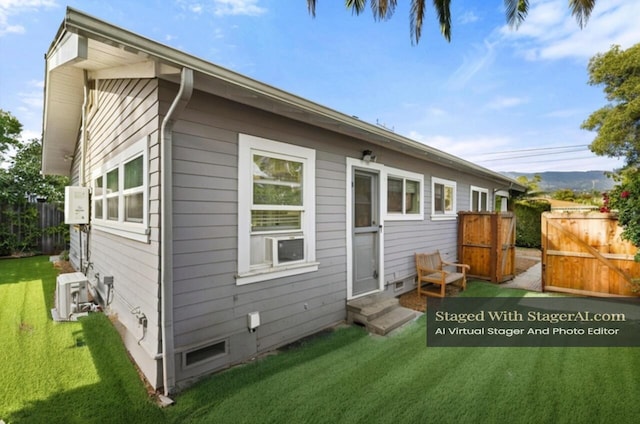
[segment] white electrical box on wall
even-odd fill
[[[89,224],[89,187],[69,186],[65,186],[65,206],[64,210],[65,218],[65,224]]]

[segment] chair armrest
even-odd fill
[[[464,270],[466,270],[470,269],[470,265],[464,264],[447,262],[443,261],[443,265],[451,266],[455,266],[456,267],[461,268]]]

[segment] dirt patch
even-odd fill
[[[413,290],[400,296],[399,301],[401,306],[422,312],[426,312],[426,303],[427,299],[426,295],[418,296],[417,290]],[[447,297],[455,296],[460,292],[461,288],[452,284],[446,286],[445,293]],[[433,288],[426,286],[424,286],[428,289],[433,290],[439,290],[439,286],[433,285],[432,284]]]
[[[541,261],[541,253],[539,249],[525,248],[516,248],[516,253],[515,272],[516,276],[522,273],[534,265]],[[413,290],[400,296],[399,300],[401,306],[425,313],[426,307],[426,296],[419,297],[416,290]],[[459,287],[452,285],[448,285],[446,288],[446,296],[454,296],[460,291]]]
[[[518,275],[525,271],[534,265],[541,261],[541,252],[539,249],[529,248],[516,248],[515,274]]]
[[[525,258],[516,258],[515,268],[515,274],[518,275],[522,273],[540,261],[539,259]]]
[[[19,326],[19,331],[21,332],[32,333],[34,329],[34,326],[25,322],[21,322]]]
[[[61,260],[59,261],[54,262],[54,269],[55,267],[58,271],[59,269],[60,274],[77,272],[76,271],[72,266],[70,262],[70,261]]]
[[[516,258],[521,257],[528,257],[541,259],[541,251],[540,249],[532,248],[527,248],[517,247],[516,250]]]

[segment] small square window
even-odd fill
[[[474,186],[471,186],[471,201],[470,210],[474,212],[480,212],[489,210],[488,194],[488,189]]]
[[[448,219],[456,214],[456,182],[433,177],[432,180],[432,218]]]
[[[390,220],[418,220],[423,218],[422,191],[423,193],[423,175],[411,172],[393,168],[385,167],[386,174],[386,211],[387,213],[385,219]]]

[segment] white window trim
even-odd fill
[[[506,190],[498,190],[494,192],[494,198],[492,204],[495,205],[498,197],[502,198],[503,200],[501,204],[501,210],[497,212],[506,212],[508,209],[508,203],[510,200],[510,195],[508,191]]]
[[[92,177],[92,188],[95,189],[93,185],[98,177],[102,176],[106,184],[106,174],[115,168],[119,168],[119,202],[118,221],[108,220],[103,208],[103,218],[99,219],[95,218],[95,210],[92,211],[92,227],[98,230],[123,237],[142,242],[149,243],[148,210],[148,198],[149,194],[148,171],[148,138],[144,137],[136,142],[119,154],[105,163],[93,172]],[[143,223],[124,222],[124,203],[123,198],[124,194],[130,190],[125,191],[122,186],[124,179],[124,165],[130,160],[142,155],[143,159]],[[106,194],[102,196],[103,202],[103,207],[106,208],[106,201],[107,197]],[[92,199],[92,210],[94,204],[94,199]]]
[[[384,220],[395,221],[401,221],[424,220],[424,206],[425,200],[424,191],[424,175],[412,172],[384,166],[382,176],[385,185],[384,190],[382,193],[386,203],[387,197],[387,188],[388,178],[397,178],[403,180],[403,191],[406,187],[406,180],[409,180],[419,182],[420,198],[420,205],[419,212],[413,214],[404,212],[388,212],[387,205],[385,204],[383,211],[383,216]]]
[[[456,181],[448,180],[436,177],[431,177],[431,220],[452,220],[457,218],[457,185]],[[453,188],[453,200],[452,211],[445,211],[444,213],[440,213],[436,214],[435,209],[435,184],[440,184],[445,186],[449,186]]]
[[[315,150],[245,134],[239,134],[238,165],[238,268],[236,278],[236,285],[242,285],[311,272],[317,271],[319,265],[316,261],[315,220]],[[305,239],[305,261],[301,263],[290,264],[271,268],[251,269],[250,258],[251,228],[251,198],[253,178],[252,173],[252,150],[258,150],[272,153],[277,156],[298,159],[304,163],[303,192],[304,217],[301,231]]]
[[[485,193],[487,197],[487,210],[485,211],[492,211],[492,206],[491,199],[489,195],[489,190],[490,189],[472,185],[470,187],[470,200],[469,198],[470,206],[470,211],[474,211],[473,198],[473,192],[476,191],[480,193]],[[480,201],[480,197],[479,195],[479,199]]]

